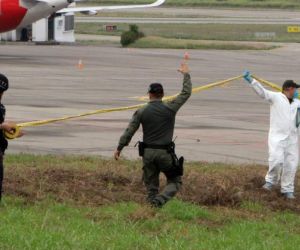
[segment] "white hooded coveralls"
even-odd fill
[[[251,84],[256,93],[262,98],[270,103],[270,127],[268,140],[269,152],[269,169],[265,179],[268,182],[274,185],[278,183],[281,178],[281,192],[283,193],[294,192],[294,181],[298,165],[299,154],[298,143],[298,130],[296,126],[296,120],[297,110],[300,106],[300,101],[295,98],[291,104],[288,98],[283,93],[270,91],[266,89],[257,81],[253,80]]]

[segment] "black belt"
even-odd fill
[[[166,145],[158,145],[148,144],[144,144],[144,148],[157,149],[163,149],[168,150],[170,148],[170,144]]]

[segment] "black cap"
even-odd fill
[[[2,92],[6,91],[9,87],[9,81],[7,77],[5,75],[1,74],[0,75],[0,92]]]
[[[158,83],[154,83],[150,84],[148,91],[148,93],[157,94],[163,94],[164,92],[164,90],[162,84]]]
[[[283,84],[282,88],[285,89],[292,87],[295,88],[300,88],[300,85],[299,85],[292,80],[286,80]]]

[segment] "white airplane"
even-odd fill
[[[19,28],[23,28],[36,21],[49,16],[55,13],[74,13],[78,12],[86,14],[97,14],[98,11],[127,9],[156,7],[162,5],[166,0],[158,0],[152,4],[138,5],[105,6],[83,7],[75,7],[67,8],[75,0],[0,0],[0,33],[5,32]]]

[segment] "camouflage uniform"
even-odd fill
[[[159,148],[146,148],[143,157],[143,180],[147,189],[148,195],[147,201],[153,204],[163,205],[176,194],[182,185],[181,176],[173,177],[171,178],[167,177],[167,184],[161,194],[158,193],[159,189],[159,176],[160,172],[167,173],[173,166],[173,161],[171,156],[166,149],[160,149],[159,146],[166,146],[171,144],[173,136],[176,115],[181,106],[186,102],[191,95],[192,89],[191,77],[188,73],[184,74],[183,87],[182,91],[174,100],[165,103],[158,99],[152,100],[145,106],[134,113],[133,117],[124,133],[120,139],[118,149],[120,151],[129,144],[133,136],[141,124],[143,129],[143,142],[148,145],[157,145]]]

